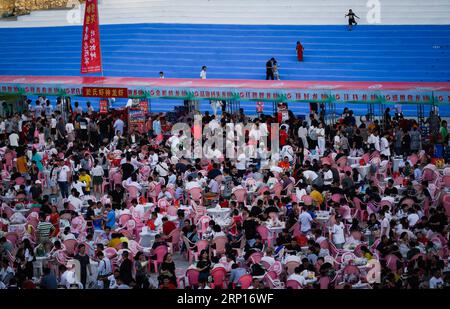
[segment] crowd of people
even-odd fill
[[[377,288],[442,288],[450,286],[448,218],[450,214],[450,169],[444,161],[448,144],[447,123],[432,112],[425,127],[399,114],[391,117],[389,108],[379,120],[363,117],[357,119],[347,107],[335,123],[325,123],[323,115],[313,110],[305,121],[291,114],[279,125],[279,154],[268,158],[267,151],[256,151],[252,158],[244,154],[229,159],[223,151],[212,151],[212,159],[173,156],[173,149],[179,149],[185,137],[183,132],[172,134],[164,114],[149,114],[144,125],[137,129],[129,128],[126,121],[112,113],[99,114],[89,105],[84,110],[76,102],[69,112],[41,97],[33,104],[28,104],[23,113],[0,120],[1,191],[0,248],[0,288],[16,289],[35,288],[47,289],[64,288],[138,289],[213,288],[246,289],[281,288],[298,289]],[[201,126],[214,132],[228,123],[250,124],[245,141],[257,141],[256,146],[272,133],[270,124],[279,120],[266,114],[253,117],[223,113],[219,116],[204,113]],[[192,114],[179,119],[194,128]],[[236,147],[234,135],[226,141],[226,148]],[[269,138],[266,147],[273,146]]]

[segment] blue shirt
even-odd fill
[[[106,226],[107,227],[112,228],[110,229],[114,228],[115,224],[115,212],[112,210],[110,210],[107,215]]]
[[[235,283],[237,283],[239,279],[243,276],[247,274],[247,273],[246,269],[242,268],[231,269],[230,280],[230,282]]]
[[[314,220],[317,216],[315,212],[313,211],[308,211],[308,212],[311,216]]]
[[[160,121],[156,120],[153,123],[153,130],[155,135],[157,135],[161,134],[161,125]]]

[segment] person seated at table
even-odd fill
[[[214,220],[212,218],[208,223],[208,225],[205,232],[203,233],[202,238],[208,240],[212,239],[213,237],[213,228],[216,224]]]
[[[166,242],[159,233],[155,236],[155,240],[151,248],[151,257],[150,255],[151,260],[156,260],[157,258],[156,254],[154,254],[154,250],[159,247],[162,246],[166,246],[167,248],[167,244]]]
[[[413,174],[413,171],[409,161],[407,161],[403,164],[406,165],[402,168],[401,169],[401,173],[403,176],[404,177],[408,177]]]
[[[169,237],[170,233],[177,228],[174,222],[170,221],[169,221],[167,217],[163,217],[162,220],[162,233],[161,237],[165,240],[171,242],[171,237]]]
[[[160,272],[158,277],[158,281],[159,281],[161,285],[165,279],[168,279],[171,284],[176,287],[177,286],[177,282],[175,272],[175,264],[171,253],[167,253],[164,257],[163,262],[161,265]]]
[[[302,251],[301,247],[298,242],[296,237],[292,237],[290,243],[285,246],[285,251],[295,255],[300,252]]]
[[[301,262],[303,262],[297,267],[301,270],[299,271],[302,272],[306,270],[308,271],[315,272],[314,264],[311,264],[308,258],[305,257],[304,259],[303,257]]]
[[[226,235],[222,230],[221,226],[217,224],[215,224],[212,228],[212,238],[214,239],[218,237],[226,237]]]
[[[255,242],[251,245],[248,243],[246,244],[244,249],[245,251],[244,259],[247,260],[249,260],[248,259],[252,253],[259,252],[261,252],[264,246],[263,241],[262,243],[261,235],[260,237],[259,234],[255,237]]]
[[[384,190],[384,195],[390,196],[394,195],[398,195],[398,190],[395,186],[394,188],[394,181],[393,179],[389,179],[387,185],[387,186]]]
[[[320,190],[318,185],[314,184],[312,186],[312,190],[310,194],[309,194],[311,198],[315,201],[316,205],[321,206],[324,200],[324,199],[321,192],[318,190]]]
[[[75,235],[72,233],[71,232],[71,228],[69,227],[65,227],[63,233],[60,234],[60,237],[63,242],[66,240],[75,239],[76,239]]]
[[[111,239],[108,243],[107,246],[110,247],[115,248],[121,243],[121,239],[120,238],[124,235],[120,233],[112,233],[111,235]]]
[[[303,271],[301,267],[299,266],[294,269],[294,273],[288,276],[287,280],[293,280],[298,282],[303,287],[307,285],[307,283],[305,279],[301,274]]]
[[[164,185],[161,186],[161,191],[158,196],[158,200],[165,198],[167,201],[171,201],[173,198],[172,194],[168,191],[167,192],[167,187]]]
[[[286,228],[284,229],[283,229],[281,233],[278,234],[277,240],[277,244],[280,243],[280,245],[288,245],[291,241],[293,233]]]
[[[237,263],[233,263],[231,267],[229,282],[229,289],[232,289],[238,282],[241,277],[247,274],[247,270],[239,264]]]

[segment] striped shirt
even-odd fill
[[[53,229],[53,225],[49,222],[40,222],[37,227],[37,234],[40,240],[48,239],[51,231]]]

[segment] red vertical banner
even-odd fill
[[[98,8],[98,0],[86,0],[86,4],[83,28],[82,44],[81,67],[81,74],[94,73],[102,71],[101,50],[100,45],[99,19]]]
[[[145,115],[147,115],[148,111],[148,100],[146,99],[141,99],[140,103],[140,107],[144,114]]]
[[[101,99],[100,102],[100,114],[104,114],[108,113],[108,100],[106,99]]]

